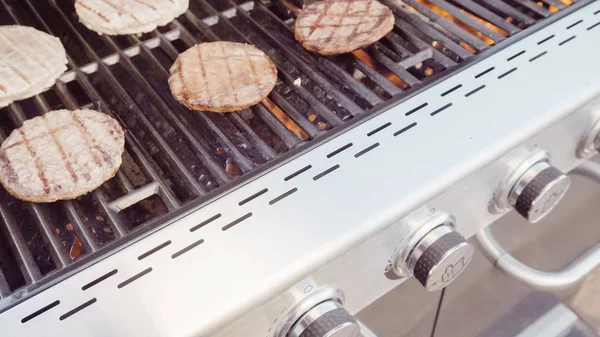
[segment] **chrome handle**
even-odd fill
[[[506,274],[522,282],[535,289],[551,291],[556,291],[571,287],[579,282],[589,273],[595,268],[600,265],[600,244],[595,246],[576,259],[567,266],[561,270],[555,271],[542,271],[528,266],[519,261],[507,252],[497,241],[489,228],[485,228],[476,235],[477,240],[485,255],[495,266]],[[592,162],[585,162],[571,172],[584,176],[599,184],[600,184],[600,165]]]

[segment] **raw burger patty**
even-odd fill
[[[170,69],[169,85],[174,98],[189,109],[219,112],[227,112],[240,110],[256,104],[264,98],[272,91],[277,79],[277,71],[274,62],[260,50],[251,45],[229,42],[211,42],[197,45],[181,53]]]
[[[164,26],[186,11],[188,7],[188,0],[76,0],[75,5],[75,9],[82,23],[88,28],[101,34],[115,35],[134,34],[149,32],[155,29],[159,26]]]
[[[304,7],[295,22],[295,38],[305,49],[325,55],[346,53],[376,42],[392,30],[394,23],[394,17],[392,12],[389,8],[374,0],[327,0],[315,2]]]
[[[117,121],[100,112],[89,110],[56,110],[24,122],[22,127],[13,131],[0,147],[0,183],[16,198],[34,202],[50,202],[71,199],[90,192],[115,175],[122,161],[121,157],[124,150],[124,133]]]
[[[0,107],[6,106],[12,102],[30,97],[42,92],[54,84],[57,78],[67,69],[66,65],[67,61],[65,50],[59,39],[30,27],[24,26],[14,26],[0,26]]]

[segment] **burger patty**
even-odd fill
[[[277,70],[273,61],[259,49],[251,45],[231,42],[220,41],[199,44],[181,53],[170,69],[169,85],[173,96],[176,100],[190,109],[218,112],[228,112],[240,110],[258,103],[272,91],[277,79]]]
[[[75,5],[75,9],[81,22],[88,28],[101,34],[115,35],[136,34],[149,32],[160,26],[166,25],[178,16],[184,13],[188,8],[188,0],[76,0]]]
[[[16,100],[21,100],[42,92],[54,84],[57,78],[67,69],[66,65],[67,61],[65,49],[59,39],[55,37],[30,27],[9,25],[11,26],[0,26],[0,107],[4,107]]]
[[[295,39],[307,50],[326,55],[346,53],[364,47],[377,41],[391,31],[394,25],[394,15],[390,9],[375,0],[325,0],[312,3],[304,7],[298,16],[295,23]]]
[[[0,147],[0,183],[14,196],[23,200],[35,202],[50,202],[71,199],[90,192],[115,175],[122,161],[121,157],[124,150],[124,133],[116,120],[101,112],[89,110],[55,110],[24,122],[21,128],[14,130]]]

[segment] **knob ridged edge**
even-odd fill
[[[534,201],[540,194],[545,187],[554,180],[561,176],[563,173],[554,167],[550,166],[539,172],[525,187],[517,199],[514,208],[518,213],[527,219]]]
[[[427,279],[432,268],[436,266],[447,252],[454,247],[466,241],[462,235],[458,232],[451,232],[442,236],[438,239],[425,250],[416,263],[413,272],[414,277],[425,287],[427,284]]]
[[[330,311],[320,317],[312,323],[303,331],[299,337],[322,337],[332,330],[341,325],[348,323],[355,323],[355,319],[343,308],[339,308]]]

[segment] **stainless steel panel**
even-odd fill
[[[552,292],[540,292],[504,274],[493,266],[478,250],[474,262],[461,278],[447,289],[437,325],[438,336],[507,336],[531,324],[556,303],[564,303],[600,334],[600,306],[598,302],[600,291],[600,269],[597,269],[580,284],[564,291]],[[587,250],[600,242],[600,230],[598,224],[600,210],[597,206],[600,202],[600,188],[583,177],[573,176],[573,187],[551,215],[533,226],[514,214],[510,214],[494,223],[490,228],[510,253],[523,262],[541,270],[554,270],[562,268]]]

